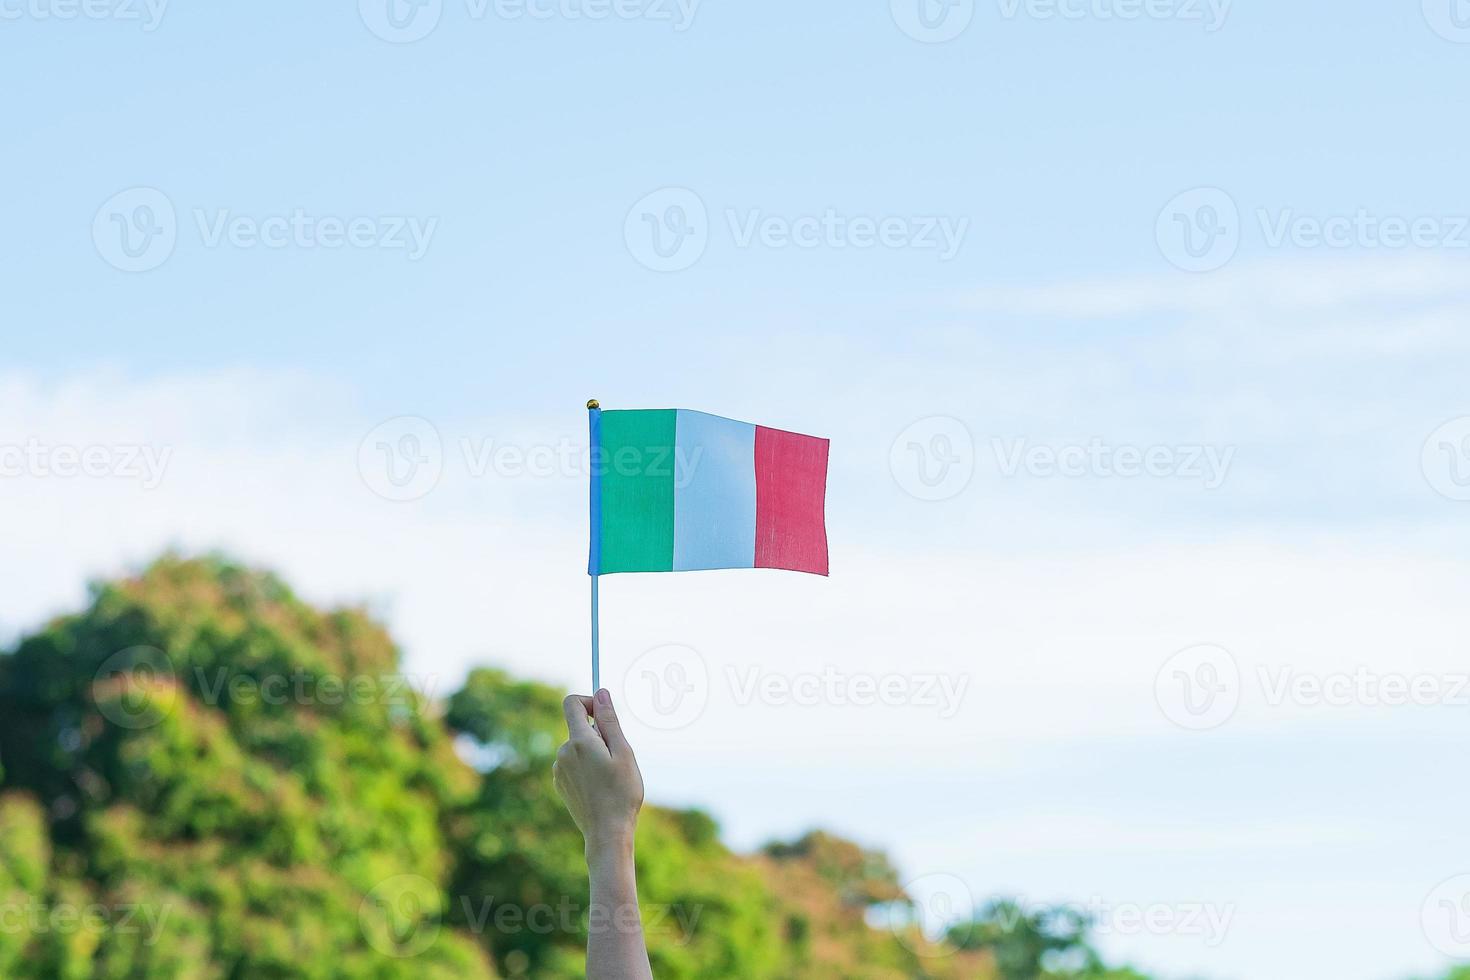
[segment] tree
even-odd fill
[[[580,839],[551,787],[550,760],[564,735],[559,691],[488,668],[474,671],[447,701],[436,704],[407,686],[392,638],[360,609],[314,610],[275,577],[215,556],[192,560],[169,554],[132,577],[94,585],[87,608],[49,622],[0,660],[0,977],[308,978],[571,977],[582,975],[587,895]],[[904,897],[885,857],[819,831],[748,857],[727,850],[709,813],[649,806],[638,830],[640,890],[654,968],[659,978],[992,978],[991,953],[945,945],[916,951],[903,935],[869,926],[864,913],[875,904]]]

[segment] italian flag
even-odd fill
[[[591,408],[590,575],[738,568],[773,568],[828,575],[825,503],[829,440],[683,409],[603,411]]]

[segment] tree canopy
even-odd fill
[[[0,657],[0,976],[12,978],[461,978],[581,976],[587,929],[587,886],[580,837],[551,787],[550,764],[564,735],[559,691],[491,668],[476,669],[449,698],[430,700],[401,673],[400,650],[363,608],[319,610],[300,600],[280,578],[218,557],[167,556],[132,577],[95,584],[85,609],[53,620]],[[648,806],[637,839],[640,895],[655,975],[661,978],[948,978],[1138,977],[1105,969],[1087,944],[1085,921],[993,903],[973,922],[939,939],[877,913],[907,905],[899,874],[883,855],[819,830],[746,856],[729,851],[711,814]]]

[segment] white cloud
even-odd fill
[[[1198,643],[1222,643],[1238,657],[1246,687],[1232,730],[1272,730],[1299,717],[1353,721],[1364,711],[1266,705],[1260,683],[1282,667],[1321,674],[1364,665],[1381,672],[1455,669],[1459,601],[1470,581],[1462,562],[1431,560],[1343,535],[1330,545],[1179,545],[1150,539],[1120,554],[1107,544],[1051,542],[1037,553],[993,552],[985,528],[961,525],[948,534],[871,539],[857,520],[834,528],[832,579],[765,573],[620,577],[604,582],[605,675],[614,683],[636,653],[674,642],[697,650],[714,684],[707,714],[688,730],[710,754],[739,757],[809,738],[814,721],[839,739],[813,741],[809,754],[840,766],[848,738],[866,744],[872,761],[923,768],[929,747],[965,743],[968,765],[988,766],[1001,743],[1099,735],[1172,736],[1171,726],[1154,704],[1154,676],[1173,651]],[[373,601],[387,616],[415,671],[432,673],[444,691],[471,665],[491,659],[566,685],[586,685],[585,483],[577,471],[542,477],[471,476],[449,442],[441,486],[422,500],[391,504],[370,493],[357,470],[356,444],[376,419],[319,421],[323,387],[303,379],[230,374],[187,383],[79,380],[51,389],[12,378],[3,385],[7,435],[81,444],[147,440],[173,451],[165,480],[152,491],[127,478],[26,477],[4,481],[0,524],[11,560],[27,572],[12,585],[3,626],[12,633],[80,601],[82,577],[117,572],[172,544],[195,550],[220,547],[282,571],[312,598]],[[964,710],[867,708],[845,701],[824,712],[786,703],[738,705],[734,671],[750,662],[784,677],[815,678],[829,669],[872,676],[924,672],[964,685]],[[864,516],[873,523],[903,518],[895,509],[931,515],[935,533],[945,526],[942,512],[901,496]],[[512,432],[516,427],[480,419],[481,432]]]
[[[1466,303],[1470,298],[1463,262],[1448,258],[1414,257],[1386,261],[1380,258],[1240,261],[1214,273],[1095,278],[1030,286],[989,286],[978,288],[959,298],[959,307],[979,312],[1048,315],[1072,318],[1104,319],[1165,313],[1197,315],[1210,318],[1233,316],[1248,310],[1311,314],[1352,308],[1369,303]]]
[[[765,573],[616,577],[603,581],[605,678],[624,695],[634,658],[663,643],[693,647],[712,680],[705,712],[676,732],[628,716],[654,799],[709,804],[742,843],[824,822],[896,851],[908,869],[957,869],[982,893],[1011,880],[1066,894],[1077,866],[1110,889],[1188,893],[1201,864],[1225,868],[1253,849],[1306,857],[1310,828],[1360,847],[1355,859],[1409,891],[1423,869],[1400,866],[1398,844],[1366,842],[1395,815],[1375,794],[1353,796],[1362,812],[1343,820],[1330,793],[1305,794],[1282,821],[1242,817],[1229,802],[1270,814],[1281,786],[1259,787],[1280,765],[1279,744],[1315,744],[1328,757],[1366,739],[1395,741],[1419,759],[1463,728],[1464,707],[1268,704],[1257,678],[1259,667],[1325,676],[1357,669],[1445,676],[1462,669],[1461,625],[1470,572],[1444,530],[1460,513],[1426,490],[1417,468],[1419,442],[1448,409],[1437,380],[1382,396],[1397,403],[1391,418],[1365,407],[1355,385],[1336,390],[1315,373],[1296,386],[1217,372],[1213,386],[1142,383],[1120,365],[1011,345],[992,335],[955,340],[991,355],[970,360],[948,345],[901,358],[853,343],[840,353],[834,383],[792,414],[814,417],[817,399],[854,392],[833,417],[832,579]],[[308,375],[234,371],[174,379],[83,373],[55,384],[16,374],[0,377],[0,445],[35,439],[49,445],[148,443],[172,450],[165,478],[151,491],[126,478],[0,478],[0,536],[11,568],[0,631],[12,636],[82,602],[85,577],[115,574],[169,546],[223,549],[279,570],[314,601],[371,599],[405,647],[409,669],[447,693],[469,666],[489,662],[570,687],[586,688],[585,483],[579,470],[521,477],[472,473],[460,439],[546,446],[580,438],[580,421],[495,414],[436,420],[446,448],[441,484],[423,500],[394,504],[372,494],[358,470],[358,443],[383,417],[363,411],[353,389]],[[971,493],[933,505],[908,498],[888,475],[888,442],[919,414],[966,411],[982,445],[992,432],[1044,440],[1107,432],[1122,440],[1186,438],[1193,429],[1243,447],[1235,490],[1212,504],[1170,485],[997,479],[982,467]],[[752,665],[775,677],[941,675],[968,683],[952,717],[924,705],[738,703],[727,671]],[[1171,724],[1154,700],[1157,671],[1174,651],[1202,642],[1226,646],[1243,672],[1238,710],[1220,730],[1190,733]],[[1438,272],[1381,274],[1359,297],[1421,296],[1426,308],[1388,321],[1419,326],[1417,358],[1456,351],[1435,305],[1455,292]],[[1272,357],[1278,343],[1306,352],[1332,342],[1328,319],[1304,325],[1278,308],[1227,351],[1231,366]],[[1133,285],[1108,296],[1073,288],[1069,307],[1081,313],[1207,308],[1231,288],[1197,284],[1162,300]],[[1208,342],[1179,327],[1160,347],[1159,376],[1210,369]],[[1360,474],[1376,467],[1414,520],[1366,518]],[[1160,791],[1181,784],[1219,807],[1182,822],[1159,817]],[[1403,806],[1451,811],[1455,789],[1427,776],[1396,791]],[[1228,895],[1251,914],[1282,907],[1270,887],[1234,882]],[[1139,882],[1135,868],[1153,848],[1195,863]],[[1336,308],[1283,280],[1278,306],[1303,312]],[[1371,377],[1376,348],[1360,343],[1339,354]],[[1263,501],[1291,503],[1278,530],[1252,510]],[[1360,780],[1393,778],[1393,762],[1368,758]],[[1209,509],[1245,511],[1235,523]],[[874,377],[892,382],[857,397]],[[1082,798],[1057,790],[1081,780]]]

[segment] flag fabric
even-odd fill
[[[827,575],[829,567],[824,513],[829,440],[686,410],[592,410],[589,575],[738,568],[775,568]]]

